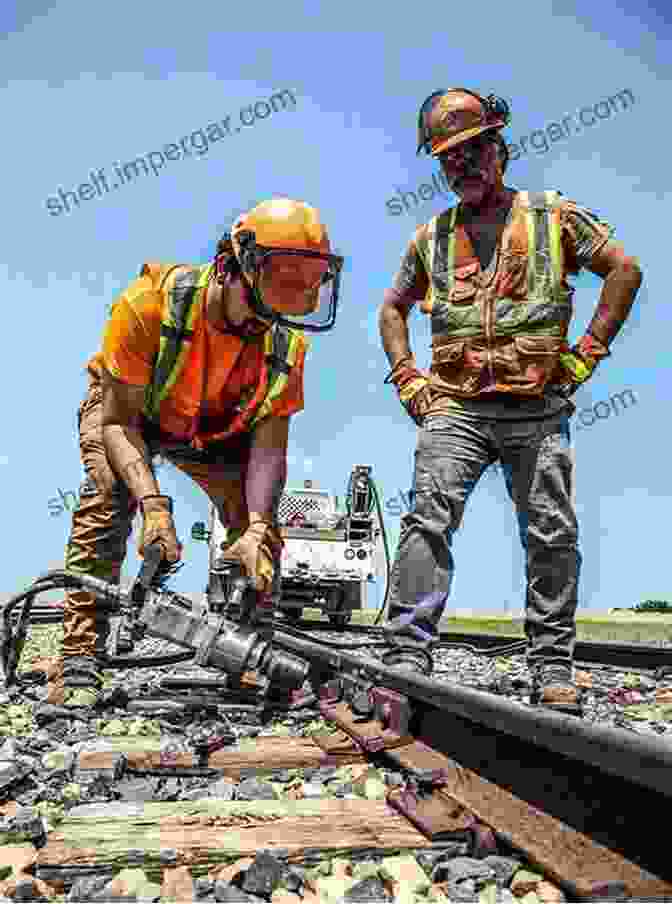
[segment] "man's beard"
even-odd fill
[[[452,186],[454,190],[456,188],[461,189],[465,182],[469,180],[481,183],[483,186],[487,187],[488,183],[487,177],[480,169],[468,169],[457,176],[453,181]]]

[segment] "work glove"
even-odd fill
[[[571,397],[577,390],[582,385],[591,377],[599,362],[610,354],[607,348],[590,334],[585,334],[576,345],[561,352],[559,357],[567,375],[566,388],[566,394]]]
[[[407,357],[398,362],[383,382],[394,384],[400,401],[409,415],[417,425],[421,426],[425,416],[431,404],[431,385],[428,376],[415,367],[412,357]]]
[[[272,525],[266,522],[258,521],[250,524],[241,537],[229,546],[223,545],[223,558],[238,560],[243,566],[248,577],[254,580],[255,589],[261,593],[265,593],[271,590],[275,568],[275,559],[282,546],[282,541]]]
[[[145,548],[157,540],[163,545],[166,562],[173,563],[181,559],[182,546],[178,541],[172,513],[173,506],[171,497],[163,495],[149,495],[142,498],[139,503],[142,516],[142,527],[138,547],[138,554],[144,558]]]

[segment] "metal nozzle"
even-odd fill
[[[270,684],[285,691],[297,690],[301,688],[308,674],[310,667],[304,660],[282,650],[273,650],[270,641],[253,628],[236,624],[222,619],[219,632],[203,665],[219,668],[231,675],[239,676],[245,671],[255,671],[267,678]]]

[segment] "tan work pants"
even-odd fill
[[[70,536],[66,551],[65,568],[69,571],[91,575],[118,585],[137,506],[124,483],[114,475],[115,482],[112,496],[104,495],[101,477],[103,470],[111,471],[102,440],[102,391],[100,382],[94,381],[79,409],[79,439],[82,462],[86,477],[81,486],[79,504],[73,512]],[[244,492],[250,440],[249,433],[233,438],[225,444],[213,463],[180,460],[179,450],[148,443],[152,456],[158,453],[188,475],[203,489],[217,509],[223,525],[244,527],[249,519]],[[109,615],[97,610],[95,595],[87,591],[69,591],[66,595],[64,614],[63,656],[93,656],[104,651],[109,629]]]

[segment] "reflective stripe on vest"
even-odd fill
[[[194,325],[202,309],[202,303],[193,304],[197,294],[207,286],[214,264],[203,268],[191,268],[175,276],[173,285],[166,290],[167,296],[163,311],[159,349],[154,365],[152,383],[147,387],[144,414],[158,425],[160,414],[160,403],[169,395],[182,371],[191,348],[194,335]],[[264,354],[267,366],[266,381],[266,391],[262,399],[258,398],[258,393],[243,406],[238,416],[254,425],[271,412],[273,403],[285,389],[291,369],[295,365],[300,347],[307,344],[302,332],[276,324],[264,334]],[[174,267],[164,276],[160,288],[164,286]]]
[[[273,402],[282,394],[287,384],[290,371],[296,362],[298,351],[303,337],[300,332],[276,325],[264,334],[264,350],[269,370],[266,396],[249,423],[253,425],[271,413]]]
[[[551,211],[559,196],[558,191],[533,192],[518,192],[518,202],[526,211],[528,242],[528,262],[527,289],[530,296],[543,294],[549,283],[553,296],[558,297],[562,282],[562,269],[561,232],[559,223]],[[434,272],[439,223],[448,214],[447,230],[448,234],[447,251],[446,292],[450,291],[454,283],[457,206],[430,220],[424,237],[415,243],[430,280],[430,288],[421,309],[430,314],[432,306],[432,276]]]
[[[557,299],[562,280],[561,263],[561,246],[560,225],[552,213],[552,208],[558,197],[558,191],[533,192],[524,192],[524,202],[527,206],[528,250],[528,295],[544,294],[550,289],[553,297]]]
[[[193,305],[197,290],[202,289],[206,286],[214,263],[202,270],[198,269],[189,269],[184,272],[176,274],[172,287],[166,290],[168,300],[164,303],[159,344],[159,350],[154,363],[152,382],[147,388],[146,395],[145,413],[148,418],[158,423],[160,412],[160,403],[167,397],[183,368],[192,343],[194,322],[198,314],[199,305]],[[163,288],[168,278],[178,267],[176,266],[165,274],[158,289]]]

